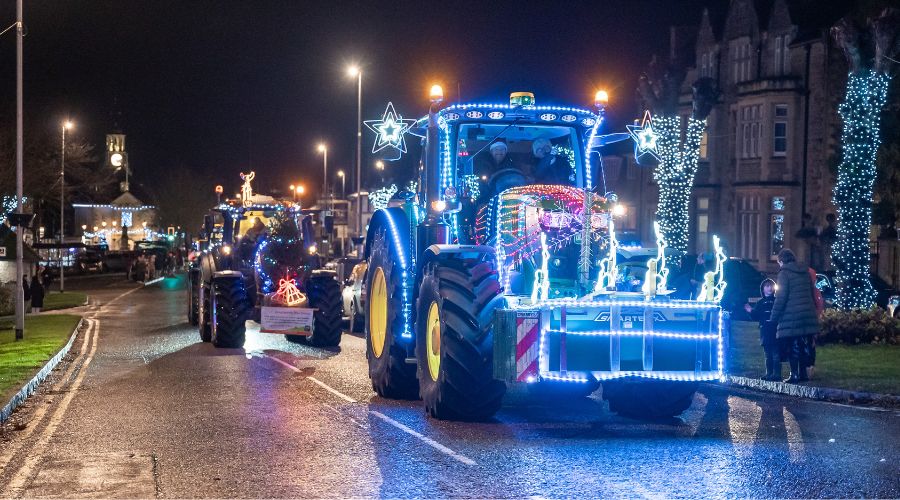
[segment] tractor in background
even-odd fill
[[[317,252],[310,216],[304,214],[296,204],[249,192],[242,199],[226,200],[215,207],[204,219],[204,225],[199,243],[201,250],[189,269],[188,316],[190,324],[198,326],[201,341],[213,343],[216,347],[239,348],[244,345],[246,332],[245,322],[250,319],[261,321],[263,307],[289,307],[313,310],[314,321],[309,331],[286,334],[287,341],[306,342],[315,346],[337,346],[341,339],[341,290],[333,271],[323,269],[323,263]]]

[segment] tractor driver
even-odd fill
[[[476,167],[475,172],[481,180],[487,184],[487,189],[483,190],[483,196],[489,197],[499,193],[511,187],[524,184],[524,175],[508,155],[508,147],[506,143],[501,141],[497,141],[489,146],[489,154],[488,158],[483,157]]]

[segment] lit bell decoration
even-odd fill
[[[305,300],[305,296],[298,288],[294,279],[281,279],[279,282],[279,287],[273,298],[275,302],[283,303],[288,306],[294,306],[299,304]]]

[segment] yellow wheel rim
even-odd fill
[[[430,306],[426,326],[426,353],[428,366],[430,375],[433,380],[437,382],[440,365],[441,334],[440,311],[437,302],[433,301]]]
[[[387,326],[387,309],[388,305],[387,288],[384,273],[382,267],[376,268],[371,287],[371,294],[369,298],[369,312],[368,316],[369,324],[369,337],[373,353],[376,358],[380,358],[383,352],[385,343]]]

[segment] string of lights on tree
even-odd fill
[[[872,219],[872,200],[874,183],[876,175],[876,156],[881,142],[880,133],[881,112],[886,103],[890,76],[868,68],[849,75],[845,99],[838,109],[844,123],[842,134],[842,159],[838,169],[838,176],[834,191],[834,199],[839,215],[837,230],[837,239],[833,247],[833,258],[836,269],[836,282],[838,290],[836,300],[838,307],[845,309],[872,307],[876,294],[869,280],[870,257],[869,230]]]
[[[657,136],[657,153],[660,161],[654,172],[654,177],[659,187],[659,199],[657,217],[664,236],[670,247],[683,253],[688,251],[689,223],[689,205],[693,185],[698,166],[700,142],[706,126],[706,121],[689,117],[684,141],[681,140],[681,116],[664,116],[654,118],[654,130]]]

